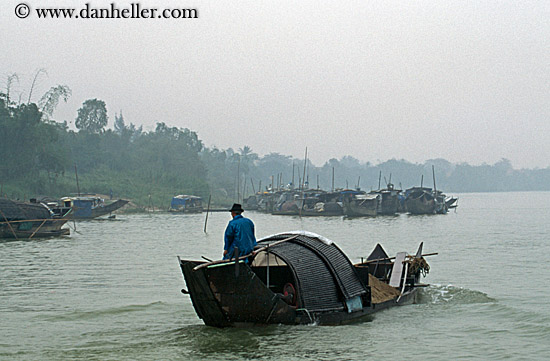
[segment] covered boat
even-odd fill
[[[170,212],[191,213],[201,213],[203,210],[202,202],[202,198],[197,196],[189,195],[178,195],[174,197],[173,196],[169,210]]]
[[[0,238],[39,238],[66,235],[70,232],[68,228],[61,228],[67,221],[67,213],[57,217],[45,204],[34,201],[30,202],[22,202],[5,199],[0,198]]]
[[[435,214],[437,209],[436,196],[435,198],[431,188],[421,187],[414,187],[406,190],[406,197],[405,201],[407,212],[411,214]]]
[[[182,292],[189,295],[198,316],[209,326],[222,327],[261,324],[339,324],[357,320],[376,311],[392,306],[414,302],[422,273],[426,273],[429,268],[422,256],[422,244],[415,256],[407,256],[405,252],[398,253],[396,258],[390,258],[379,244],[365,261],[354,265],[334,242],[316,234],[301,231],[278,234],[260,240],[257,247],[251,254],[229,260],[207,262],[184,260],[178,258],[187,286]]]
[[[358,193],[348,193],[344,195],[343,200],[343,207],[344,215],[348,217],[362,217],[366,216],[373,217],[377,216],[379,207],[380,199],[380,194],[365,194],[364,192]]]
[[[71,210],[68,216],[71,219],[91,219],[110,214],[115,211],[126,205],[130,201],[121,199],[108,203],[106,203],[104,199],[98,196],[73,196],[69,197],[63,197],[57,202],[48,202],[48,205],[56,215],[60,215],[64,214],[68,211]]]
[[[379,202],[377,212],[378,215],[394,215],[398,212],[399,208],[399,201],[398,197],[401,190],[395,189],[393,183],[388,183],[387,188],[383,189],[375,190],[368,193],[370,194],[379,195]]]

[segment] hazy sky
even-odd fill
[[[16,17],[13,10],[22,0],[2,0],[0,4],[0,88],[5,89],[7,75],[16,72],[21,80],[11,91],[26,101],[35,70],[45,68],[49,75],[40,77],[32,99],[36,102],[48,88],[65,83],[74,91],[68,103],[60,103],[54,116],[59,121],[73,122],[78,108],[90,97],[106,101],[112,128],[115,113],[122,110],[125,120],[150,130],[158,121],[196,131],[207,146],[237,149],[246,145],[262,155],[273,151],[302,158],[306,146],[315,165],[322,165],[326,159],[351,155],[363,161],[377,162],[395,158],[418,162],[439,156],[453,162],[492,163],[508,157],[515,168],[550,167],[550,1],[271,1],[265,0],[243,1],[139,1],[142,7],[182,7],[199,9],[199,19],[38,19],[34,13],[24,20]],[[49,6],[82,8],[87,1],[94,7],[109,6],[111,1],[75,0],[24,0],[32,8]],[[132,1],[117,1],[116,7],[129,7]]]

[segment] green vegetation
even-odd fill
[[[59,100],[65,100],[72,94],[68,87],[59,85],[50,89],[38,103],[17,104],[10,100],[9,91],[0,94],[0,190],[3,196],[15,199],[46,196],[57,197],[79,193],[98,193],[131,200],[141,207],[153,206],[164,209],[168,207],[172,196],[179,194],[193,194],[207,198],[210,193],[216,206],[227,205],[254,192],[271,186],[306,183],[311,188],[331,189],[333,171],[335,187],[378,189],[380,171],[382,188],[389,181],[402,188],[419,185],[423,176],[423,186],[433,186],[431,166],[435,165],[438,188],[448,192],[550,190],[550,169],[515,170],[505,158],[493,165],[472,166],[467,164],[452,164],[442,159],[429,160],[423,164],[415,164],[402,160],[390,160],[380,164],[362,163],[350,156],[328,160],[321,168],[307,162],[306,180],[302,180],[304,161],[276,153],[259,157],[247,145],[237,151],[205,148],[195,132],[158,122],[154,131],[146,132],[131,123],[127,124],[122,114],[115,115],[113,129],[106,129],[108,122],[105,102],[97,99],[86,100],[78,111],[75,123],[79,131],[70,130],[66,124],[52,121],[52,114]],[[78,187],[74,170],[78,170]]]

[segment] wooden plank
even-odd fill
[[[399,252],[396,256],[392,270],[392,273],[391,273],[389,285],[393,287],[399,288],[399,287],[401,283],[401,277],[403,269],[403,260],[404,262],[406,256],[406,252]]]

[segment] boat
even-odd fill
[[[380,198],[380,194],[366,194],[363,192],[357,192],[355,193],[348,193],[344,195],[343,200],[343,212],[346,217],[373,217],[377,216],[379,207]]]
[[[406,208],[408,213],[413,214],[435,214],[438,208],[438,204],[431,188],[423,187],[413,187],[408,189],[407,189],[405,193],[406,197],[405,202]]]
[[[454,197],[449,197],[447,198],[446,198],[445,202],[447,209],[452,209],[457,207],[458,205],[458,198]]]
[[[341,196],[341,192],[328,192],[316,189],[317,190],[293,191],[286,191],[281,194],[271,213],[273,215],[286,215],[310,217],[321,216],[343,216],[343,211],[342,204],[340,200]]]
[[[110,214],[115,211],[126,205],[130,201],[126,200],[120,199],[110,203],[106,203],[104,199],[98,196],[75,196],[71,197],[62,197],[59,201],[46,203],[56,215],[61,215],[67,213],[68,209],[73,211],[67,217],[71,219],[91,219]]]
[[[354,265],[334,242],[324,237],[310,232],[298,231],[277,234],[261,239],[253,252],[239,257],[238,251],[233,259],[206,262],[178,259],[187,287],[182,293],[189,295],[197,315],[207,326],[222,327],[231,327],[272,324],[285,324],[289,325],[306,324],[333,325],[353,322],[382,309],[415,302],[420,287],[428,286],[419,283],[421,277],[430,270],[422,252],[422,243],[414,256],[401,252],[390,258],[379,243],[367,259]]]
[[[202,199],[201,197],[190,195],[178,195],[172,198],[171,203],[169,210],[170,212],[189,213],[199,213],[203,212]]]
[[[374,190],[368,193],[370,194],[379,195],[379,202],[377,211],[377,215],[394,215],[398,212],[399,208],[399,201],[398,196],[401,191],[396,189],[392,183],[388,183],[385,189]]]
[[[22,202],[5,199],[0,198],[0,238],[28,238],[41,238],[68,235],[71,231],[67,228],[62,228],[64,224],[68,221],[67,214],[59,216],[55,215],[45,204],[36,202],[34,199],[29,202]]]

